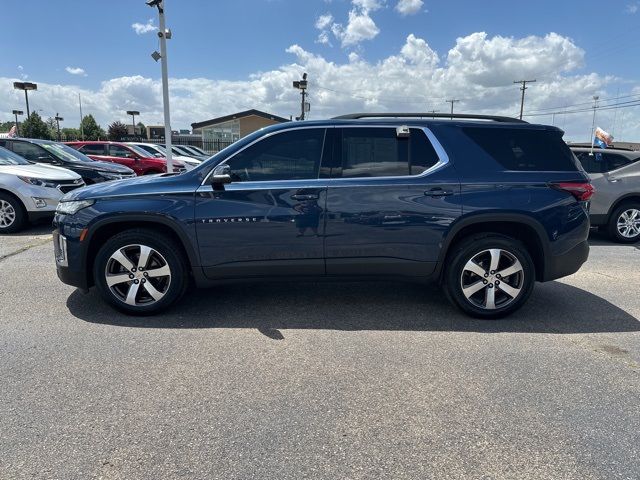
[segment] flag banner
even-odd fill
[[[594,146],[601,148],[606,148],[612,144],[614,137],[599,127],[597,127],[595,131],[594,142]]]

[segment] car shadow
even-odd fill
[[[608,235],[595,229],[591,229],[589,236],[589,242],[590,246],[602,246],[627,247],[631,246],[640,249],[640,242],[632,243],[621,243],[612,241]]]
[[[125,327],[194,329],[203,328],[252,328],[271,338],[280,340],[284,338],[282,331],[293,329],[372,330],[411,331],[462,331],[488,333],[507,332],[567,334],[577,333],[634,332],[640,330],[640,320],[604,299],[586,291],[560,282],[537,284],[532,297],[522,309],[506,319],[486,321],[469,318],[450,305],[437,285],[426,285],[385,282],[340,283],[308,282],[304,283],[275,283],[223,285],[213,289],[192,291],[167,312],[154,316],[142,317],[130,316],[117,312],[103,302],[94,288],[87,295],[75,290],[67,299],[67,305],[72,315],[87,322]]]
[[[18,232],[9,234],[5,234],[2,236],[9,237],[15,237],[34,236],[50,234],[52,233],[54,229],[50,221],[47,222],[42,220],[40,222],[27,225],[24,229]]]

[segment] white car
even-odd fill
[[[166,157],[166,150],[162,146],[151,143],[131,142],[127,142],[127,144],[136,146],[150,153],[150,154],[159,158],[162,157]],[[173,154],[172,159],[178,160],[184,163],[185,167],[187,171],[192,169],[201,164],[201,162],[191,157]]]
[[[72,171],[62,168],[48,165],[32,164],[22,157],[0,146],[0,234],[17,232],[29,222],[48,217],[53,217],[58,202],[63,195],[70,191],[85,185],[81,177]]]

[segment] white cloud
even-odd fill
[[[315,24],[315,28],[321,30],[323,30],[327,28],[333,21],[333,16],[329,13],[328,13],[318,17]]]
[[[316,43],[321,44],[327,45],[331,45],[331,43],[329,39],[329,35],[327,31],[321,31],[316,40]]]
[[[625,9],[627,13],[632,14],[633,14],[637,13],[640,8],[640,1],[636,1],[631,3],[627,4],[626,9]]]
[[[144,24],[136,22],[131,25],[132,29],[134,30],[136,34],[140,35],[148,33],[157,30],[157,28],[154,24],[154,20],[151,18]]]
[[[376,62],[369,61],[360,53],[351,52],[344,63],[328,60],[295,44],[286,50],[294,57],[289,63],[238,81],[216,80],[201,78],[170,78],[170,91],[173,128],[184,128],[195,122],[244,110],[248,106],[286,117],[299,111],[299,94],[290,84],[304,72],[308,72],[312,118],[324,118],[355,111],[449,111],[445,99],[452,98],[462,99],[455,110],[476,113],[514,115],[519,111],[520,91],[513,81],[522,78],[538,79],[527,91],[525,113],[557,106],[588,102],[595,93],[603,98],[616,96],[607,93],[607,88],[613,89],[613,79],[593,73],[575,74],[583,64],[584,52],[569,39],[556,34],[518,38],[494,36],[479,32],[457,39],[449,51],[435,52],[424,39],[409,34],[396,53]],[[78,92],[82,93],[83,111],[94,115],[103,127],[117,119],[126,121],[125,110],[139,110],[144,124],[163,124],[161,84],[159,79],[132,76],[109,79],[92,90],[71,85],[55,85],[38,81],[38,90],[29,99],[34,111],[42,108],[44,117],[58,112],[65,117],[65,126],[75,126],[78,122]],[[614,126],[614,111],[599,111],[597,124],[620,140],[633,140],[640,130],[640,114],[633,109],[619,110]],[[565,138],[586,141],[592,118],[587,114],[555,115],[555,123],[568,132]],[[12,86],[13,78],[0,78],[0,120],[12,117],[8,105],[20,105],[24,98]],[[532,117],[532,121],[551,124],[552,116]]]
[[[382,8],[384,4],[384,0],[351,0],[355,7],[359,7],[363,10],[368,12],[369,11],[374,11]]]
[[[332,26],[332,33],[340,40],[343,47],[353,46],[365,40],[370,40],[376,37],[380,31],[376,24],[370,16],[367,10],[359,11],[354,9],[349,12],[349,18],[346,28],[342,24],[334,23]]]
[[[411,15],[418,13],[424,4],[423,0],[399,0],[395,8],[400,14],[404,16]]]
[[[68,66],[64,69],[70,74],[75,75],[87,76],[84,69],[79,67],[72,67]]]

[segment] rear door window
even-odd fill
[[[397,176],[409,176],[418,175],[437,163],[439,159],[437,154],[422,129],[411,128],[409,137],[398,137],[395,128],[343,128],[340,148],[342,163],[342,170],[336,176],[344,178]]]
[[[86,155],[105,155],[105,148],[104,144],[88,144],[79,148],[79,152],[80,151]]]
[[[477,145],[508,171],[575,171],[577,167],[572,153],[562,138],[561,131],[502,127],[463,127],[463,132]]]

